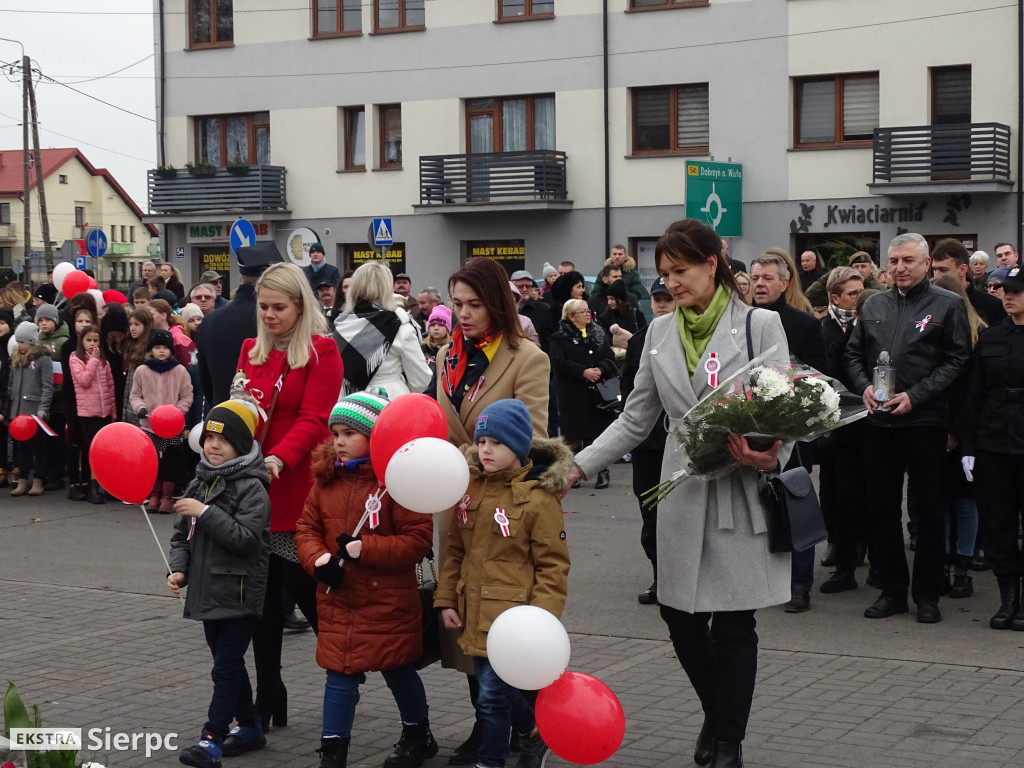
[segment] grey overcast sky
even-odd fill
[[[146,211],[146,170],[156,166],[153,3],[149,0],[0,0],[0,37],[19,41],[42,77],[35,75],[41,148],[78,147],[94,166],[108,169],[142,209]],[[0,63],[0,149],[21,149],[22,91],[19,71],[13,75]],[[19,64],[22,53],[18,44],[0,40],[0,62]],[[115,106],[142,116],[129,115]]]

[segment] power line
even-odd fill
[[[115,109],[151,122],[156,123],[155,119],[132,111],[91,95],[42,73],[36,66],[33,70],[39,78],[39,82],[45,84],[44,82],[59,85],[81,95]],[[9,62],[0,61],[0,66],[16,67],[20,70],[20,66]]]
[[[135,62],[107,74],[74,81],[67,81],[62,84],[69,85],[80,84],[108,78],[119,73],[132,68],[151,58],[155,55],[152,53]]]
[[[69,136],[47,128],[40,122],[40,130],[64,138],[82,145],[90,147],[149,164],[154,164],[154,160],[148,159],[126,154],[116,150],[90,143],[72,136]],[[1,111],[0,115],[9,119],[18,119]],[[1,127],[11,127],[9,126],[0,126]]]

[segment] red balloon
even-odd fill
[[[158,436],[167,439],[179,436],[185,428],[185,416],[175,405],[166,404],[156,407],[149,418],[151,430]]]
[[[115,422],[105,426],[96,434],[89,451],[89,460],[94,477],[104,489],[117,498],[127,503],[140,504],[146,500],[156,481],[158,466],[158,456],[152,441],[139,427],[123,422]]]
[[[20,415],[11,420],[9,427],[10,436],[15,440],[24,441],[31,439],[36,433],[38,426],[36,421],[29,415]]]
[[[84,272],[77,270],[68,274],[65,278],[62,287],[62,292],[66,298],[70,299],[79,293],[88,290],[90,277]]]
[[[424,437],[448,438],[447,420],[441,407],[433,398],[421,393],[408,393],[397,397],[383,408],[372,429],[370,439],[370,457],[372,466],[379,481],[383,484],[387,465],[396,451],[411,440]]]
[[[98,284],[96,280],[92,277],[87,275],[88,281],[87,289],[98,289]]]
[[[551,750],[566,761],[583,765],[592,765],[609,759],[621,745],[625,731],[625,718],[621,704],[613,691],[601,681],[587,674],[567,671],[553,683],[538,693],[535,711],[536,722],[540,735]]]

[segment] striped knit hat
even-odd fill
[[[380,413],[389,402],[384,389],[378,387],[371,391],[358,392],[344,398],[337,403],[332,410],[329,419],[329,427],[338,424],[344,424],[369,437],[372,429]]]

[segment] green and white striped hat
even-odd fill
[[[376,388],[372,391],[359,392],[348,396],[336,403],[331,412],[328,425],[343,424],[351,427],[365,436],[369,436],[378,416],[389,401],[383,388]]]

